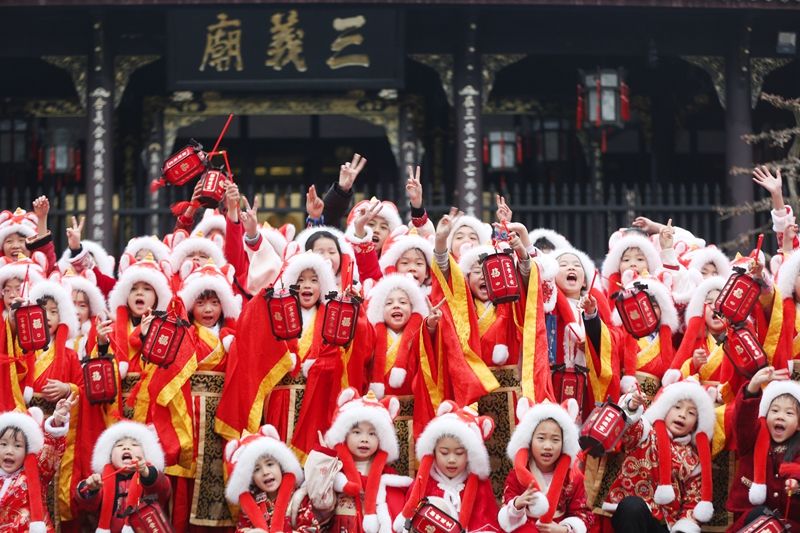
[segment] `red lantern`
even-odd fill
[[[179,317],[174,312],[154,312],[155,317],[152,321],[143,343],[142,356],[145,360],[164,368],[169,366],[176,358],[188,330],[189,323]]]
[[[738,372],[749,379],[759,370],[768,364],[766,355],[756,336],[749,326],[735,326],[729,329],[724,340],[723,350]]]
[[[581,429],[579,443],[581,447],[594,457],[599,457],[614,450],[626,427],[627,417],[622,408],[611,402],[607,402],[592,411]]]
[[[556,394],[557,402],[560,404],[570,399],[575,399],[579,407],[583,407],[586,389],[586,378],[588,371],[586,368],[578,365],[569,368],[562,364],[554,367],[552,371],[552,378],[553,388]]]
[[[286,289],[275,290],[272,286],[266,290],[265,296],[272,332],[276,339],[281,340],[288,340],[300,337],[302,333],[302,315],[300,309],[297,285],[293,285]]]
[[[355,331],[358,318],[361,301],[359,297],[348,294],[340,294],[335,291],[331,291],[326,297],[328,301],[325,308],[322,335],[324,341],[329,344],[340,346],[346,346],[351,342],[355,335]]]
[[[514,302],[520,298],[520,285],[511,250],[507,249],[493,254],[482,254],[481,258],[482,266],[482,270],[487,289],[489,299],[496,305],[501,303]]]
[[[113,403],[117,397],[118,390],[117,385],[117,376],[114,366],[114,356],[107,355],[90,359],[88,358],[83,361],[83,373],[86,396],[90,404],[94,404]]]
[[[38,303],[27,305],[12,305],[12,309],[15,309],[15,318],[17,329],[17,338],[21,348],[25,352],[30,352],[43,349],[48,345],[50,340],[49,329],[47,323],[46,313],[43,306]]]
[[[760,282],[740,267],[734,267],[733,271],[716,300],[714,306],[715,312],[724,316],[734,324],[742,322],[748,317],[760,294],[761,288]]]
[[[208,158],[201,145],[196,142],[185,147],[165,161],[162,168],[162,176],[160,181],[160,185],[169,184],[175,186],[180,186],[199,176],[205,171]]]
[[[214,208],[218,206],[224,196],[225,190],[225,185],[231,180],[228,174],[221,170],[212,169],[205,172],[200,181],[201,187],[198,200],[201,205],[208,208]]]
[[[651,297],[645,290],[647,286],[638,282],[635,282],[633,289],[621,291],[615,296],[615,306],[619,314],[625,328],[630,334],[637,338],[645,337],[653,333],[658,326],[658,319],[656,315]]]
[[[135,533],[172,533],[175,531],[158,503],[150,503],[142,506],[137,509],[129,509],[130,515],[128,521],[130,526]]]
[[[425,497],[420,503],[411,519],[407,520],[406,527],[411,533],[462,533],[465,531],[457,519],[452,517],[431,503]]]
[[[735,533],[782,533],[789,530],[787,524],[779,518],[771,511],[767,511],[766,514],[761,515],[756,519],[747,524],[742,528]]]

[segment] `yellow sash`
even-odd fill
[[[397,358],[397,355],[400,343],[401,336],[394,337],[392,334],[387,331],[387,351],[386,356],[385,369],[384,374],[388,372],[393,368]]]
[[[660,336],[658,336],[651,342],[645,338],[641,338],[637,340],[640,350],[637,356],[637,370],[640,370],[652,361],[660,356]]]
[[[197,362],[197,369],[201,371],[206,370],[211,370],[221,362],[225,355],[224,347],[220,339],[210,329],[196,322],[194,324],[199,339],[207,345],[214,347],[210,353],[201,361]]]

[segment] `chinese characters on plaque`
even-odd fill
[[[197,9],[170,12],[168,39],[170,84],[173,89],[201,89],[215,85],[226,88],[251,90],[257,88],[303,88],[327,85],[323,88],[343,88],[353,86],[365,88],[401,88],[403,72],[403,46],[402,13],[396,10],[368,8],[353,10],[323,8],[273,9],[246,9],[232,8],[223,10]]]

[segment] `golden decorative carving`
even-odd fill
[[[86,110],[87,95],[88,71],[88,57],[81,55],[45,55],[40,58],[50,64],[65,70],[69,73],[72,79],[81,107]]]
[[[482,94],[483,103],[486,104],[494,84],[496,74],[502,69],[527,57],[527,54],[481,54],[482,80],[483,83]]]
[[[454,91],[453,87],[454,59],[452,54],[411,54],[409,57],[413,60],[422,64],[436,71],[439,75],[440,81],[450,107],[454,105]]]
[[[140,68],[156,61],[161,57],[158,55],[122,55],[114,57],[114,108],[118,108],[125,90],[129,82],[131,74]]]
[[[85,107],[76,100],[60,100],[32,100],[24,103],[24,110],[25,114],[38,118],[47,117],[81,117],[86,115]]]

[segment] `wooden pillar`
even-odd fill
[[[753,167],[752,148],[741,139],[742,135],[752,133],[751,98],[750,43],[751,28],[746,21],[740,21],[731,32],[726,53],[725,79],[726,85],[725,130],[726,148],[726,183],[728,192],[729,204],[741,206],[754,200],[753,186],[750,174],[730,174],[733,167],[748,168]],[[733,217],[729,223],[727,239],[733,239],[754,229],[754,217],[751,213]]]
[[[480,218],[482,214],[483,169],[481,158],[481,134],[482,84],[480,55],[477,49],[478,15],[477,10],[470,10],[464,18],[462,40],[454,64],[456,126],[457,130],[456,169],[456,184],[455,195],[458,207],[467,214]]]
[[[147,191],[151,182],[160,178],[162,169],[164,148],[164,115],[163,110],[159,105],[159,109],[153,109],[148,142],[145,150],[147,182]],[[161,194],[161,189],[149,194],[148,206],[152,213],[146,220],[145,227],[148,234],[155,235],[161,235],[164,230],[160,228],[159,215],[161,206],[166,204],[165,194]]]
[[[93,12],[90,17],[91,45],[89,56],[88,89],[87,160],[87,227],[86,236],[110,250],[113,244],[112,196],[113,190],[113,94],[114,88],[113,53],[108,44],[108,31],[106,18],[102,12]]]

